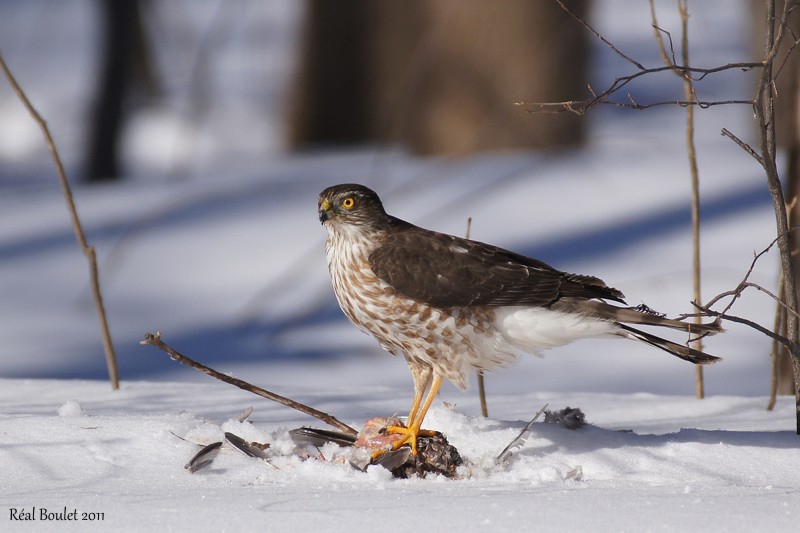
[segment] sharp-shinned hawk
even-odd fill
[[[414,454],[423,419],[445,377],[464,390],[471,369],[491,370],[511,364],[520,352],[534,353],[587,337],[617,336],[639,340],[696,364],[714,363],[718,358],[689,347],[653,335],[629,325],[663,326],[695,334],[712,334],[722,330],[717,323],[698,324],[667,318],[644,306],[626,307],[622,293],[595,277],[561,272],[537,260],[491,245],[424,229],[387,214],[377,194],[363,185],[341,184],[325,189],[319,196],[318,215],[327,230],[326,255],[334,292],[342,311],[359,329],[375,337],[386,352],[405,357],[413,377],[415,393],[406,427],[389,427],[389,431],[406,435],[395,447],[410,443]]]

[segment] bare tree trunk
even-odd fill
[[[572,114],[527,114],[514,104],[519,101],[582,97],[587,93],[588,36],[556,3],[521,0],[490,2],[479,0],[339,1],[334,8],[323,0],[310,2],[302,62],[290,124],[290,144],[295,147],[312,144],[370,142],[400,143],[418,154],[458,154],[487,149],[577,146],[584,139],[584,121]],[[569,1],[574,13],[586,15],[588,0]]]
[[[775,0],[767,0],[764,51],[764,61],[754,108],[757,121],[760,126],[760,155],[773,203],[776,219],[777,241],[780,252],[780,259],[783,272],[783,293],[787,310],[786,334],[792,347],[791,353],[795,385],[796,413],[796,432],[800,435],[800,353],[798,349],[799,330],[798,325],[798,298],[792,253],[794,239],[789,227],[785,201],[777,167],[776,158],[777,147],[774,103],[776,96],[774,84],[775,75],[780,42],[784,28],[779,26],[779,22],[776,18]]]
[[[363,142],[367,137],[367,109],[364,105],[367,87],[366,36],[367,31],[369,0],[341,0],[334,2],[322,0],[312,0],[308,2],[299,70],[294,83],[289,121],[289,145],[294,146],[329,144],[350,144]]]
[[[140,76],[147,67],[139,0],[100,0],[98,3],[103,15],[103,47],[101,69],[93,107],[91,113],[91,127],[86,160],[85,179],[90,182],[99,182],[117,179],[120,175],[119,142],[125,117],[125,110],[126,99],[138,68]]]
[[[800,225],[800,155],[800,125],[798,121],[800,90],[800,56],[796,53],[789,53],[793,44],[792,39],[783,39],[776,58],[780,63],[789,54],[785,64],[780,65],[781,72],[775,81],[775,118],[776,140],[777,144],[786,149],[788,155],[785,178],[788,188],[787,192],[788,204],[788,224],[790,228]],[[774,394],[787,395],[794,394],[795,386],[791,361],[791,355],[784,345],[773,345],[778,351],[773,356]],[[765,35],[764,20],[764,0],[751,0],[754,25],[755,46],[760,54],[763,47]],[[794,12],[785,23],[796,36],[800,30],[800,14]],[[795,275],[800,274],[800,252],[794,239],[792,246],[792,259]],[[781,330],[786,331],[787,313],[780,314]],[[783,12],[785,0],[779,0],[775,2],[777,13]],[[795,280],[795,284],[800,286],[800,280]],[[780,305],[775,312],[780,313]]]
[[[786,172],[786,180],[788,184],[788,223],[790,228],[797,226],[800,222],[800,173],[800,133],[797,129],[800,125],[797,115],[799,111],[797,98],[800,98],[800,67],[796,53],[790,56],[785,77],[791,82],[787,88],[789,97],[781,102],[787,110],[777,114],[789,118],[778,121],[778,129],[787,132],[782,143],[788,153]],[[784,345],[774,359],[775,371],[777,379],[775,392],[780,395],[792,395],[795,389],[791,361],[791,355]],[[800,272],[800,250],[795,239],[792,243],[792,258],[796,276]],[[786,328],[787,313],[781,313],[782,327]],[[800,285],[800,280],[796,280],[796,285]],[[786,123],[784,127],[780,127],[782,123]]]

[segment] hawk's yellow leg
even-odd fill
[[[423,390],[416,393],[409,416],[407,426],[388,426],[385,431],[390,434],[398,434],[406,436],[393,444],[392,450],[396,450],[406,444],[410,444],[413,456],[417,456],[417,441],[420,436],[427,437],[435,436],[438,432],[427,430],[422,430],[421,425],[439,390],[442,382],[441,376],[436,376],[432,381],[430,389],[424,403],[420,406]],[[373,458],[380,456],[384,451],[373,453]]]

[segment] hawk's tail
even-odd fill
[[[625,332],[624,335],[628,337],[640,340],[652,346],[656,347],[684,360],[697,364],[711,364],[717,362],[720,358],[692,348],[659,337],[634,328],[625,324],[619,324],[619,327]],[[709,326],[712,324],[701,324],[701,326]],[[688,322],[683,325],[688,326]],[[692,331],[697,333],[697,330]]]
[[[637,307],[626,307],[616,306],[600,300],[583,300],[572,298],[564,298],[553,304],[552,309],[560,311],[578,313],[622,324],[632,324],[665,327],[682,331],[695,335],[712,335],[725,331],[718,322],[702,323],[696,323],[667,317],[651,309],[643,304]]]
[[[600,307],[604,307],[606,313],[617,322],[623,323],[648,325],[664,327],[684,331],[696,335],[712,335],[725,331],[718,322],[698,323],[669,318],[651,309],[643,304],[637,307],[620,307],[612,306],[603,302],[597,302]]]

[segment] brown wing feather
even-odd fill
[[[376,275],[394,287],[400,294],[440,307],[479,305],[499,306],[512,305],[547,306],[564,297],[609,299],[623,302],[621,292],[608,286],[598,278],[561,272],[540,261],[491,245],[427,230],[393,218],[385,239],[369,258],[370,265]]]

